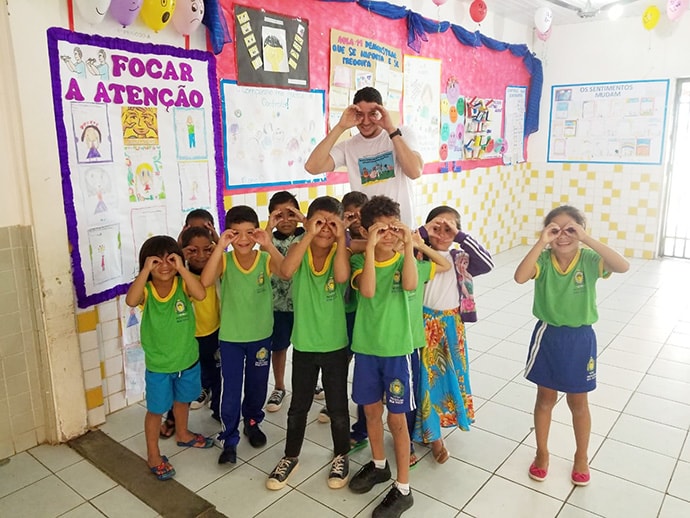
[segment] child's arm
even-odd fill
[[[172,257],[173,263],[177,271],[182,278],[185,284],[187,294],[196,301],[203,301],[206,296],[206,290],[199,279],[194,275],[185,267],[183,259],[176,254],[171,254],[167,257]]]
[[[575,230],[578,238],[581,242],[599,254],[602,258],[604,262],[604,270],[609,272],[618,273],[623,273],[629,270],[629,264],[627,260],[616,251],[587,234],[580,225],[574,224],[572,226]]]
[[[163,261],[160,258],[155,256],[148,256],[145,261],[144,266],[128,289],[126,296],[125,301],[128,306],[133,307],[140,305],[144,299],[144,289],[151,271]]]
[[[301,240],[291,245],[281,265],[280,277],[287,280],[291,279],[298,269],[307,250],[318,230],[316,230],[316,221],[309,221],[305,227],[306,231]],[[320,223],[319,230],[324,223]]]
[[[394,224],[401,230],[404,247],[404,256],[402,274],[402,288],[407,291],[412,291],[416,290],[418,282],[418,275],[417,262],[414,253],[414,245],[410,228],[405,225],[402,222],[398,221]]]
[[[280,278],[284,278],[281,273],[281,269],[284,257],[274,245],[270,234],[264,230],[260,229],[255,229],[252,235],[253,240],[260,245],[261,249],[269,253],[270,259],[269,268],[271,272]]]
[[[334,258],[334,279],[336,283],[343,283],[348,281],[351,271],[349,259],[350,259],[350,253],[346,245],[346,230],[343,221],[335,215],[326,222],[335,234],[337,246]]]
[[[376,290],[375,253],[375,248],[378,241],[383,234],[388,229],[388,225],[383,223],[377,222],[372,225],[368,230],[368,238],[364,256],[365,258],[362,272],[356,278],[356,283],[360,293],[363,297],[370,298],[374,297]]]
[[[200,280],[201,284],[205,287],[208,287],[214,284],[222,274],[223,266],[223,255],[226,249],[237,237],[236,231],[226,230],[219,236],[219,240],[201,273]]]
[[[514,280],[520,284],[524,283],[533,278],[537,272],[537,261],[540,255],[547,245],[557,237],[560,231],[558,225],[553,222],[544,228],[538,240],[518,266],[514,275]]]
[[[433,262],[436,264],[436,271],[440,273],[450,270],[452,266],[450,262],[438,252],[425,243],[419,232],[413,232],[412,236],[414,247],[419,250]]]

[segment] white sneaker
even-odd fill
[[[202,389],[202,392],[196,400],[191,402],[190,407],[191,410],[195,410],[204,407],[209,400],[210,402],[210,396],[208,392],[204,389]]]

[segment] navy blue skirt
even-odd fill
[[[577,328],[552,326],[542,321],[538,321],[532,334],[525,372],[525,377],[536,384],[565,393],[580,393],[592,391],[596,388],[596,367],[597,347],[595,334],[591,325],[582,326]]]

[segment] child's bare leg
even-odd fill
[[[403,413],[393,413],[389,412],[387,419],[388,425],[393,437],[397,468],[397,474],[396,481],[402,484],[409,484],[409,453],[410,441],[409,432],[407,426],[406,415]]]
[[[273,369],[275,389],[285,390],[285,374],[287,353],[287,349],[277,351],[273,351],[271,360]]]
[[[591,428],[591,416],[588,404],[588,394],[586,393],[575,393],[566,395],[567,402],[572,414],[572,421],[575,435],[576,445],[576,450],[574,458],[574,464],[573,471],[580,473],[589,473],[588,458],[588,450]]]
[[[159,446],[159,436],[162,414],[154,414],[148,411],[146,412],[144,425],[147,450],[147,460],[150,467],[158,466],[162,461]]]
[[[188,426],[189,411],[190,405],[189,403],[184,403],[176,401],[173,404],[173,412],[175,417],[176,427],[176,440],[180,442],[187,442],[193,439],[194,435],[189,431]]]
[[[541,469],[547,469],[549,464],[548,438],[552,416],[552,411],[556,403],[558,392],[554,390],[542,386],[538,386],[537,397],[535,405],[534,414],[535,436],[536,436],[537,450],[535,461],[536,466]]]
[[[373,460],[381,460],[385,459],[384,440],[383,433],[384,431],[382,418],[383,414],[383,405],[382,400],[378,402],[364,406],[364,410],[366,418],[366,423],[372,454]],[[409,438],[407,448],[409,449]]]

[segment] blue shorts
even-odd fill
[[[294,323],[294,313],[292,312],[274,311],[274,318],[273,333],[271,339],[271,352],[286,350],[290,345],[291,341],[291,335]]]
[[[412,369],[410,355],[391,357],[380,357],[356,353],[353,380],[352,398],[358,405],[369,405],[381,401],[385,393],[386,405],[389,412],[399,414],[408,412],[416,408],[415,396],[412,387]]]
[[[183,371],[172,373],[160,373],[152,372],[147,369],[145,373],[147,410],[154,414],[163,414],[172,408],[174,402],[190,403],[198,398],[201,391],[201,373],[199,361]]]
[[[532,335],[524,377],[540,386],[567,393],[582,393],[591,391],[596,388],[596,366],[597,348],[596,337],[591,325],[587,325],[575,328],[563,326],[554,326],[538,321]]]

